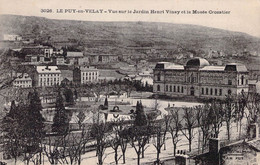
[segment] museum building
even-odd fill
[[[155,94],[164,95],[175,97],[193,96],[199,98],[214,98],[221,99],[225,98],[229,94],[236,95],[242,92],[248,92],[248,71],[245,65],[237,63],[230,63],[223,66],[214,66],[210,65],[208,61],[202,58],[195,58],[188,60],[184,66],[168,62],[161,62],[157,63],[154,69],[153,86],[153,91]]]

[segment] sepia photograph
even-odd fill
[[[120,0],[0,0],[0,165],[205,165],[260,165],[260,0]]]

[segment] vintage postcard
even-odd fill
[[[110,165],[114,164],[139,165],[217,165],[221,164],[254,165],[260,164],[260,27],[260,0],[110,0],[0,0],[0,165],[26,164],[33,165],[69,164],[74,165]]]

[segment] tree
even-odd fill
[[[234,98],[230,95],[227,95],[224,102],[224,120],[226,124],[227,133],[228,137],[228,140],[230,140],[230,135],[231,121],[233,117],[235,110]]]
[[[141,102],[137,101],[136,108],[136,114],[134,122],[135,127],[136,126],[142,126],[147,125],[147,119],[146,115],[144,111],[144,108]]]
[[[140,165],[140,159],[141,153],[143,157],[144,156],[143,153],[145,145],[147,144],[150,137],[151,130],[148,126],[144,125],[145,126],[135,126],[130,128],[129,131],[129,138],[131,142],[130,143],[133,148],[134,148],[137,155],[137,164]]]
[[[59,90],[56,98],[55,113],[53,120],[52,131],[57,133],[58,135],[62,135],[68,133],[69,126],[68,115],[66,112],[65,107],[63,101],[62,95],[61,94]]]
[[[65,98],[65,101],[70,104],[73,104],[74,103],[74,99],[72,90],[69,88],[65,88],[64,94]]]
[[[154,125],[152,128],[153,131],[154,129],[153,134],[154,132],[156,137],[154,138],[156,139],[154,143],[153,144],[156,149],[157,153],[157,157],[156,164],[160,165],[158,164],[160,164],[160,155],[162,146],[165,145],[165,138],[167,130],[167,127],[169,126],[161,126],[161,123],[157,123],[159,124]]]
[[[197,106],[194,108],[196,111],[196,113],[197,123],[200,128],[202,132],[202,152],[203,152],[205,147],[206,147],[208,139],[209,138],[211,129],[210,130],[211,121],[210,123],[211,117],[209,109],[209,105],[207,104],[203,106]]]
[[[220,130],[221,125],[222,125],[224,113],[223,107],[220,101],[213,100],[209,106],[211,115],[212,116],[210,120],[213,126],[213,128],[212,128],[214,133],[216,137],[218,137]]]
[[[109,140],[110,145],[114,151],[114,159],[116,164],[118,164],[118,160],[120,159],[120,157],[118,158],[118,149],[120,145],[120,138],[118,133],[116,130],[115,134],[111,137],[111,140]]]
[[[42,151],[39,145],[41,144],[41,142],[45,135],[44,127],[44,123],[45,119],[42,117],[41,112],[42,110],[41,101],[39,97],[38,93],[35,89],[33,92],[28,94],[28,99],[29,99],[26,116],[23,122],[23,126],[25,138],[27,143],[26,146],[27,149],[25,150],[28,152],[24,152],[25,154],[26,160],[28,156],[31,157],[31,153],[39,151],[40,153],[40,160],[41,158],[41,153]],[[26,153],[28,153],[27,155],[26,157]]]
[[[22,143],[23,141],[21,137],[23,137],[23,131],[21,127],[20,126],[22,118],[21,117],[22,115],[20,114],[19,116],[19,110],[21,114],[22,113],[24,107],[18,106],[15,105],[15,101],[12,101],[11,106],[9,113],[3,118],[2,125],[3,133],[4,137],[3,137],[5,141],[4,142],[4,154],[14,158],[16,165],[17,159],[21,154],[23,149],[22,147]]]
[[[98,157],[98,164],[101,165],[103,164],[103,159],[104,161],[103,155],[104,157],[105,150],[108,144],[107,134],[106,134],[109,128],[107,124],[108,123],[102,123],[104,122],[99,123],[99,120],[98,122],[93,124],[92,126],[91,133],[91,137],[93,137],[96,141],[96,153]]]
[[[181,121],[179,114],[179,110],[177,109],[176,108],[173,112],[173,110],[169,111],[169,130],[168,130],[171,135],[172,139],[173,147],[174,145],[173,150],[174,157],[176,154],[177,143],[181,140],[177,137],[179,137],[179,132],[181,129],[182,128],[181,123],[182,119]]]
[[[194,136],[193,127],[195,126],[196,122],[196,116],[195,112],[193,108],[188,108],[186,107],[182,110],[184,110],[184,113],[183,118],[185,122],[183,130],[182,128],[181,130],[183,134],[187,139],[189,142],[189,151],[191,151],[192,139],[193,141]],[[187,129],[187,133],[186,131]]]
[[[125,129],[123,129],[118,132],[119,136],[120,147],[122,152],[123,158],[123,164],[127,163],[126,162],[125,159],[125,155],[127,147],[128,142],[129,140],[128,135],[128,131],[125,127]]]

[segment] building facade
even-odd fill
[[[17,73],[16,77],[17,77],[13,82],[13,86],[17,87],[26,88],[32,87],[32,80],[30,76],[26,73]]]
[[[46,86],[50,86],[59,85],[61,82],[61,72],[58,68],[57,66],[36,66],[36,70],[34,74],[34,82],[35,86],[42,87]]]
[[[84,66],[86,67],[80,66],[82,67],[78,67],[73,70],[73,82],[79,84],[84,84],[92,82],[98,82],[99,78],[99,70],[97,68],[89,66]]]
[[[89,60],[89,62],[92,63],[112,63],[120,61],[118,59],[118,55],[110,54],[90,54],[89,56],[88,54]]]
[[[69,64],[72,65],[79,65],[79,59],[80,59],[84,57],[82,52],[67,52],[67,56],[66,56],[69,61]]]
[[[165,95],[175,97],[180,97],[191,96],[199,98],[214,98],[223,99],[226,95],[231,94],[236,95],[242,92],[248,92],[248,71],[245,65],[236,63],[231,63],[224,66],[211,66],[207,60],[200,58],[194,58],[187,61],[185,65],[177,65],[173,63],[165,62],[160,62],[155,66],[154,73],[153,81],[154,83],[153,88],[153,92],[160,95]]]

